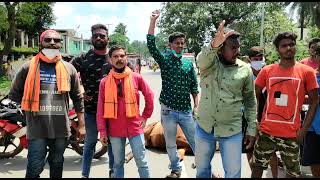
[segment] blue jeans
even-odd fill
[[[96,142],[97,144],[98,133],[96,119],[96,114],[86,113],[84,114],[85,122],[85,126],[86,132],[84,144],[82,162],[82,176],[85,177],[89,177],[92,160],[95,152]],[[112,149],[110,145],[108,145],[109,168],[110,169],[112,169],[113,161]]]
[[[46,161],[47,152],[47,147],[49,147],[49,151],[48,158],[47,158],[50,168],[50,178],[62,178],[63,167],[64,159],[63,155],[67,146],[68,142],[68,138],[60,138],[52,139],[42,138],[40,139],[36,139],[28,140],[28,148],[27,163],[26,178],[38,178],[42,172],[44,168]]]
[[[145,144],[144,134],[142,132],[142,134],[129,138],[129,140],[130,146],[132,150],[133,156],[137,165],[140,178],[149,178],[150,176],[147,160],[145,153],[146,153]],[[113,176],[112,178],[123,178],[124,176],[124,172],[125,152],[125,148],[126,138],[122,137],[110,137],[110,141],[112,145],[112,149],[114,157]]]
[[[197,123],[196,127],[195,138],[196,147],[195,157],[197,173],[196,174],[196,178],[211,178],[212,173],[211,172],[211,162],[213,157],[216,150],[216,142],[219,141],[220,152],[221,154],[223,166],[225,174],[225,178],[241,178],[241,165],[242,143],[242,132],[236,134],[229,137],[216,137],[212,134],[205,132]]]
[[[181,128],[189,144],[193,151],[194,153],[195,151],[195,142],[194,138],[195,132],[195,121],[193,117],[191,112],[182,112],[173,110],[167,107],[163,104],[161,104],[161,123],[163,127],[166,145],[166,149],[169,157],[170,163],[170,167],[172,171],[181,172],[182,168],[182,167],[180,163],[180,159],[178,154],[176,141],[177,127],[178,123]]]

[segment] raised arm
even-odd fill
[[[214,38],[212,40],[209,46],[207,48],[206,46],[202,48],[201,52],[197,55],[197,61],[200,71],[201,72],[213,66],[218,57],[217,53],[220,48],[223,44],[223,43],[230,35],[235,34],[235,31],[234,30],[227,32],[229,33],[224,33],[224,28],[225,20],[223,20],[220,24],[218,28]]]
[[[157,63],[161,66],[162,62],[163,62],[164,58],[160,51],[157,48],[155,42],[154,30],[156,25],[156,21],[157,19],[160,15],[160,12],[161,11],[157,10],[153,12],[150,18],[150,23],[147,36],[147,46],[149,50],[150,53]]]

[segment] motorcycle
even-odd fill
[[[27,149],[28,147],[26,133],[27,128],[26,127],[26,120],[22,110],[21,109],[20,105],[12,101],[5,96],[4,98],[0,100],[0,159],[5,158],[10,158],[15,156],[20,153],[23,149]],[[73,109],[68,112],[70,123],[71,135],[69,138],[69,142],[67,148],[72,149],[80,155],[84,154],[83,153],[84,140],[80,141],[78,139],[78,121],[76,113],[74,109]],[[96,150],[94,156],[95,160],[99,158],[107,152],[107,146],[103,146],[99,140],[96,145]]]

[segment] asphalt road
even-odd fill
[[[10,159],[0,159],[0,178],[24,178],[25,175],[27,159],[26,160],[27,150],[24,150],[15,157]],[[148,149],[146,155],[148,159],[151,177],[158,178],[163,178],[171,171],[168,169],[169,161],[166,151],[164,152],[152,149]],[[155,103],[155,109],[152,116],[149,120],[148,124],[160,120],[160,105],[158,100],[161,88],[161,79],[159,70],[154,72],[144,67],[142,69],[142,74],[146,81],[148,82],[155,94],[154,105]],[[65,159],[63,177],[66,178],[81,178],[81,156],[72,150],[67,149],[65,153]],[[90,176],[92,178],[104,178],[108,177],[108,161],[107,154],[99,159],[94,159],[92,165]],[[183,163],[182,177],[186,177],[195,178],[196,170],[192,168],[192,163],[194,163],[194,156],[187,155]],[[224,175],[220,153],[218,151],[212,161],[212,171],[217,175],[223,177]],[[130,178],[137,178],[139,177],[134,159],[132,159],[129,163],[125,164],[125,177]],[[241,177],[247,178],[251,176],[251,172],[247,160],[246,155],[242,153],[242,173]],[[47,163],[41,176],[44,178],[49,178],[49,167]],[[305,176],[310,176],[310,172],[309,167],[301,167]],[[270,169],[269,169],[263,173],[263,177],[272,177]],[[284,173],[283,169],[279,169],[279,177],[284,177]],[[141,110],[144,106],[143,99],[141,99]],[[126,147],[126,153],[130,151],[130,147]]]

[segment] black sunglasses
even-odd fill
[[[44,38],[44,40],[46,43],[50,43],[52,40],[56,43],[59,43],[63,40],[56,38]]]
[[[91,36],[95,39],[99,37],[101,38],[99,39],[103,39],[107,36],[106,35],[100,34],[94,34]]]

